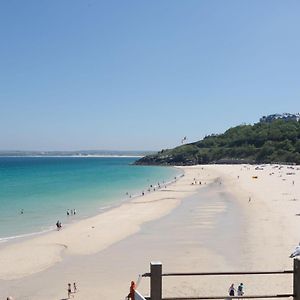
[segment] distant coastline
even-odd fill
[[[23,157],[34,158],[39,158],[43,157],[48,158],[46,157],[52,158],[50,157],[56,158],[60,158],[58,157],[65,158],[107,158],[141,158],[145,156],[146,155],[99,155],[101,154],[97,155],[1,155],[0,153],[0,157],[20,157],[25,158]]]
[[[10,151],[0,150],[0,157],[143,157],[147,155],[155,153],[154,151],[129,151],[107,150],[89,150],[67,151],[24,151],[12,150]]]

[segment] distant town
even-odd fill
[[[264,117],[260,118],[260,122],[271,122],[278,119],[286,120],[291,121],[289,120],[299,121],[300,119],[300,113],[290,114],[292,113],[284,113],[282,114],[273,114],[266,116],[262,116]]]

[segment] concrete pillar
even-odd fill
[[[150,265],[150,271],[151,275],[150,280],[150,296],[151,300],[161,300],[162,298],[162,263],[160,262],[151,262]]]

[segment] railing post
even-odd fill
[[[300,300],[300,260],[296,259],[294,259],[294,263],[293,286],[293,290],[294,300]]]
[[[161,262],[151,262],[150,265],[150,271],[151,275],[150,282],[150,296],[151,300],[161,300],[162,298],[162,266]]]

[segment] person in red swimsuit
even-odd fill
[[[135,292],[134,292],[136,288],[135,282],[133,281],[131,281],[130,291],[127,297],[128,299],[135,300]]]

